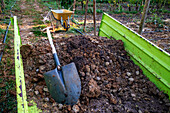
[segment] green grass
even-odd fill
[[[53,9],[58,9],[58,5],[56,5],[60,3],[58,3],[55,1],[49,1],[48,3],[44,1],[47,1],[45,0],[40,0],[38,1],[39,3],[40,8],[42,8],[46,7],[47,10],[49,10],[49,7]],[[60,4],[59,6],[61,8]]]
[[[123,11],[115,10],[114,11],[110,11],[107,13],[112,14],[119,14],[123,13],[130,14],[137,14],[139,12],[137,11],[127,11],[121,10]]]
[[[67,32],[65,33],[67,34],[72,33],[76,35],[81,33],[77,32],[74,28],[69,28]],[[78,30],[83,33],[83,27],[81,27],[76,30]]]
[[[32,21],[36,24],[43,24],[43,21],[39,19],[35,19]]]
[[[15,3],[14,5],[15,0],[5,0],[5,8],[3,12],[7,15],[10,15],[10,9],[13,4],[14,4],[13,9],[12,7],[13,12],[14,10],[17,11],[21,11],[21,9],[19,5],[20,4]]]
[[[18,11],[21,11],[21,8],[19,4],[17,3],[16,3],[13,8],[14,9]]]
[[[1,37],[1,34],[2,36],[5,32],[5,29],[1,29],[0,27],[0,39],[4,37]]]
[[[76,14],[84,15],[85,14],[85,10],[76,10],[75,13]],[[87,13],[90,14],[88,13],[93,14],[93,9],[92,8],[88,8]]]
[[[47,34],[42,32],[41,30],[46,27],[48,26],[45,25],[40,25],[42,26],[34,27],[33,28],[31,31],[35,34],[33,35],[37,36],[41,37],[39,36],[47,37]]]
[[[15,72],[15,68],[13,64],[14,64],[14,50],[13,45],[14,47],[13,40],[13,31],[9,30],[8,33],[6,40],[6,42],[4,52],[3,58],[0,64],[0,98],[0,112],[9,113],[15,113],[17,109],[17,105],[16,96],[16,92],[15,85],[16,87],[15,78],[10,78],[11,76],[14,77]],[[1,29],[0,29],[0,31],[6,31]],[[0,32],[4,34],[6,32]],[[6,57],[4,60],[4,56]]]
[[[15,92],[15,80],[10,80],[2,78],[0,78],[0,83],[3,83],[4,83],[3,87],[1,85],[0,90],[0,98],[1,96],[0,105],[0,112],[16,112],[16,99],[14,95],[10,93],[11,91]],[[5,84],[4,82],[4,80],[6,80]]]
[[[31,15],[31,12],[29,10],[25,10],[27,11],[24,11],[23,15]]]
[[[44,24],[43,20],[42,22],[43,19],[41,15],[40,16],[41,12],[37,11],[36,11],[32,13],[31,12],[32,18],[33,19],[35,19],[33,21],[35,25],[38,24]]]
[[[137,11],[123,11],[124,13],[131,14],[137,14],[139,12]]]

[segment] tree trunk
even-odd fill
[[[141,34],[142,34],[142,30],[144,26],[145,20],[147,16],[147,13],[149,8],[150,0],[146,0],[145,3],[142,15],[141,22],[140,24],[138,33]]]
[[[131,11],[131,7],[129,3],[129,11]]]
[[[86,23],[87,13],[88,5],[88,1],[90,0],[86,0],[86,4],[85,13],[84,25],[84,29],[83,29],[85,33],[86,31],[85,32]]]
[[[73,19],[74,19],[74,15],[75,11],[76,0],[74,0],[73,9],[73,13],[74,11],[73,15]]]
[[[94,36],[96,36],[96,0],[93,0],[93,13],[94,25]]]

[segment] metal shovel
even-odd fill
[[[68,105],[74,105],[78,101],[81,91],[81,83],[76,67],[74,63],[71,63],[61,67],[54,45],[52,40],[51,35],[49,28],[47,28],[47,33],[50,44],[52,48],[52,51],[56,65],[57,67],[53,70],[49,71],[45,73],[44,74],[45,81],[49,91],[52,97],[56,102]]]

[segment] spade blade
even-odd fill
[[[76,68],[75,63],[71,63],[69,64],[68,64],[62,67],[62,71],[65,84],[65,85],[67,92],[68,96],[67,94],[67,99],[66,104],[72,105],[77,103],[75,102],[79,101],[78,100],[80,96],[81,92],[81,82]]]
[[[69,105],[73,105],[77,103],[79,96],[80,98],[81,90],[81,83],[76,67],[74,63],[71,63],[64,66],[62,66],[62,74],[64,81],[64,85],[59,76],[59,74],[57,68],[53,70],[49,71],[44,74],[45,81],[50,93],[52,97],[56,102]]]
[[[49,91],[52,97],[56,102],[60,103],[64,103],[64,102],[66,98],[67,93],[63,83],[61,82],[57,68],[56,68],[53,70],[49,71],[45,73],[44,74],[44,78]]]

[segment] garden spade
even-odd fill
[[[62,66],[60,64],[59,59],[52,40],[51,35],[49,28],[47,28],[47,33],[50,44],[52,48],[52,51],[54,58],[56,66],[57,67],[53,70],[49,71],[45,73],[44,74],[45,81],[49,91],[52,97],[56,102],[68,105],[74,105],[78,101],[81,91],[81,83],[76,67],[74,63],[66,64],[68,65]]]

